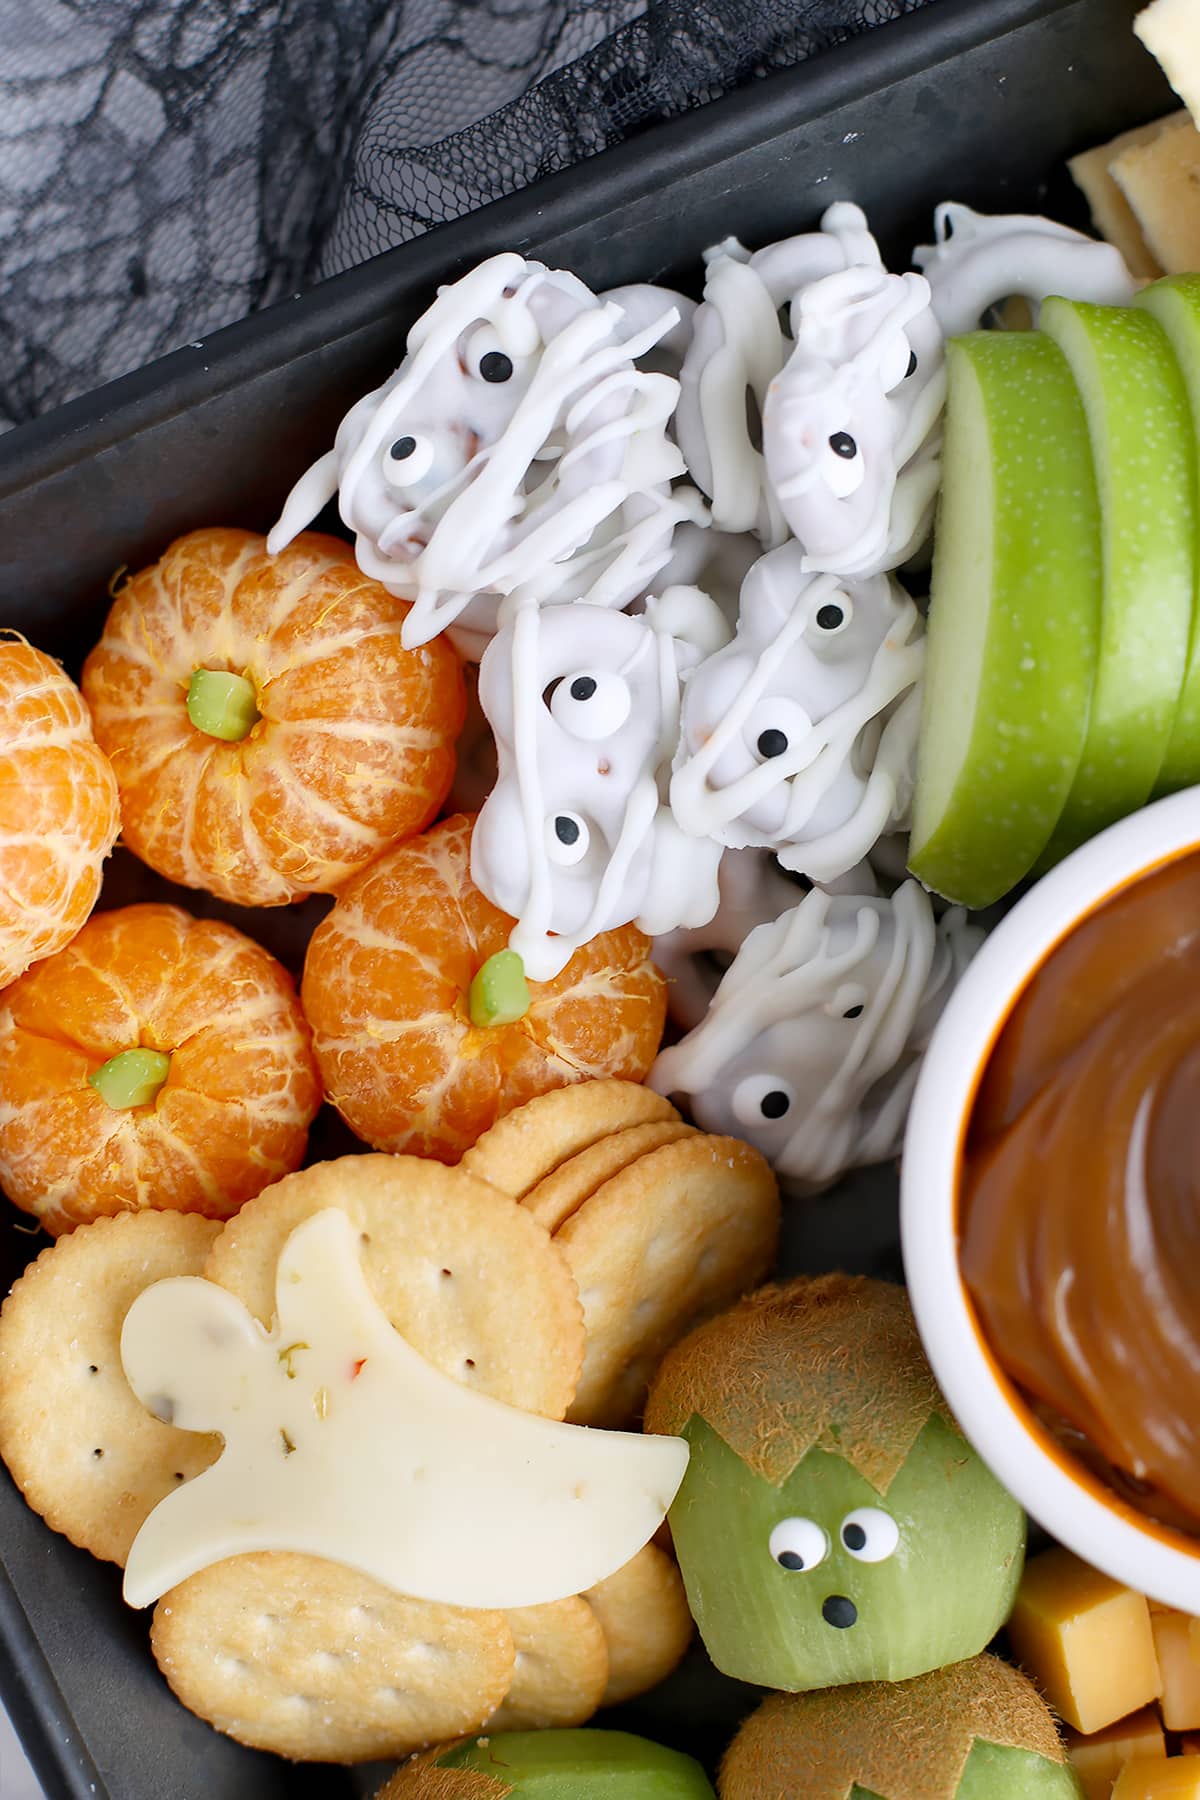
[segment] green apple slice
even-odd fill
[[[1165,331],[1146,311],[1051,298],[1042,307],[1039,326],[1067,356],[1086,410],[1101,507],[1103,583],[1098,664],[1085,742],[1076,777],[1044,860],[1049,863],[1149,800],[1163,768],[1187,664],[1193,605],[1196,516],[1195,451],[1186,389]]]
[[[984,332],[953,340],[947,347],[948,390],[942,488],[935,541],[927,655],[910,858],[911,870],[933,890],[971,907],[984,907],[1004,895],[1028,873],[1051,836],[1072,786],[1083,749],[1099,645],[1101,578],[1100,514],[1085,413],[1067,362],[1055,344],[1038,333]]]
[[[591,1729],[496,1733],[456,1746],[435,1760],[436,1769],[484,1772],[504,1786],[498,1791],[526,1800],[713,1800],[713,1789],[699,1764],[691,1757],[625,1732]]]
[[[1149,311],[1164,329],[1170,341],[1186,385],[1191,412],[1194,448],[1200,445],[1200,275],[1190,274],[1164,279],[1143,290],[1135,303]],[[1158,792],[1165,793],[1200,782],[1200,588],[1194,593],[1190,647],[1180,699],[1157,786]],[[1197,578],[1200,582],[1200,554],[1196,559]],[[1200,481],[1200,456],[1195,462]],[[1200,506],[1200,484],[1195,492]]]

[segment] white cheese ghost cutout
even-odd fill
[[[359,400],[341,422],[334,446],[295,485],[267,543],[277,553],[337,495],[342,519],[356,534],[356,556],[364,572],[413,605],[403,626],[403,643],[413,648],[461,618],[476,647],[494,630],[498,598],[516,590],[619,607],[641,593],[668,556],[675,523],[699,513],[692,489],[672,494],[670,483],[686,471],[666,431],[679,391],[674,378],[639,369],[636,362],[680,322],[669,294],[659,314],[630,338],[620,304],[603,302],[576,277],[508,253],[492,257],[440,293],[409,333],[406,357],[387,383]]]
[[[120,1346],[127,1379],[147,1410],[187,1430],[220,1432],[225,1446],[216,1464],[159,1502],[135,1538],[125,1572],[125,1600],[140,1608],[211,1564],[250,1551],[295,1551],[342,1563],[408,1596],[457,1606],[500,1609],[539,1604],[582,1592],[626,1563],[657,1531],[685,1472],[689,1449],[681,1439],[594,1430],[545,1420],[475,1392],[431,1366],[396,1332],[375,1301],[362,1273],[355,1230],[345,1212],[329,1208],[303,1222],[288,1238],[276,1266],[276,1325],[268,1334],[233,1294],[200,1278],[168,1278],[143,1291],[126,1316]]]
[[[794,541],[760,558],[744,582],[736,637],[690,673],[684,693],[680,744],[670,785],[670,805],[681,830],[697,838],[711,836],[730,848],[773,848],[786,867],[821,883],[837,880],[868,855],[883,833],[903,828],[911,796],[924,652],[923,624],[913,600],[887,574],[853,580],[807,573],[803,548]]]
[[[940,431],[946,388],[942,332],[930,306],[930,284],[921,276],[855,266],[812,283],[798,294],[791,308],[794,342],[790,357],[768,388],[763,409],[763,445],[767,486],[804,551],[803,569],[859,576],[896,568],[909,560],[929,537],[940,478]]]
[[[983,215],[960,203],[946,202],[935,209],[935,243],[915,249],[912,260],[929,281],[934,312],[947,338],[975,329],[992,306],[1017,295],[1029,301],[1035,312],[1050,294],[1106,305],[1131,305],[1138,286],[1117,248],[1038,215]]]
[[[935,922],[929,895],[910,879],[891,898],[810,893],[795,908],[753,930],[722,980],[703,1022],[677,1044],[660,1053],[648,1081],[660,1093],[684,1096],[694,1119],[707,1131],[744,1137],[765,1156],[792,1193],[818,1193],[852,1167],[871,1165],[898,1153],[922,1052],[962,971],[984,936],[957,908]]]
[[[471,848],[471,877],[487,898],[517,921],[508,941],[534,981],[552,980],[581,946],[603,931],[634,922],[652,936],[709,918],[716,909],[720,844],[683,835],[664,800],[678,735],[681,675],[729,635],[716,605],[696,589],[675,588],[647,602],[644,614],[628,615],[579,604],[567,606],[521,604],[489,646],[480,667],[479,702],[497,740],[498,782],[476,819]]]

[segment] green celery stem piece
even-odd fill
[[[525,1016],[532,1004],[522,959],[518,953],[505,949],[494,954],[485,961],[471,982],[468,998],[469,1014],[472,1024],[478,1028],[484,1028],[515,1023]]]
[[[255,687],[247,677],[227,672],[200,668],[193,672],[189,685],[186,703],[189,719],[197,729],[222,741],[235,742],[243,740],[260,718]]]
[[[123,1110],[152,1103],[169,1076],[171,1057],[166,1053],[139,1048],[117,1053],[88,1077],[89,1083],[113,1110]]]

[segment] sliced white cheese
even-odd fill
[[[150,1411],[187,1430],[220,1432],[226,1444],[216,1464],[160,1502],[141,1527],[127,1562],[124,1592],[131,1606],[146,1606],[196,1571],[250,1551],[299,1551],[348,1565],[409,1596],[467,1607],[504,1609],[540,1604],[584,1591],[628,1562],[658,1529],[685,1473],[689,1449],[682,1439],[595,1430],[549,1421],[483,1396],[432,1367],[396,1332],[373,1298],[361,1270],[356,1234],[345,1212],[332,1208],[307,1219],[289,1237],[276,1266],[276,1327],[268,1334],[233,1294],[200,1278],[162,1280],[141,1294],[124,1320],[121,1355],[131,1387]]]
[[[1138,278],[1153,279],[1164,272],[1146,243],[1136,216],[1110,171],[1111,163],[1125,151],[1153,141],[1164,131],[1190,121],[1190,114],[1182,110],[1150,124],[1124,133],[1108,142],[1075,156],[1068,164],[1071,175],[1088,202],[1094,226],[1099,234],[1118,248],[1132,274]]]
[[[1132,145],[1111,160],[1110,172],[1138,220],[1145,242],[1165,273],[1172,274],[1200,269],[1200,134],[1185,114],[1180,121],[1146,142]]]
[[[1196,120],[1200,122],[1200,7],[1195,0],[1154,0],[1134,20],[1134,30],[1146,47],[1157,59],[1171,84]]]

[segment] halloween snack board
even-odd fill
[[[270,522],[264,518],[263,523],[265,523]]]

